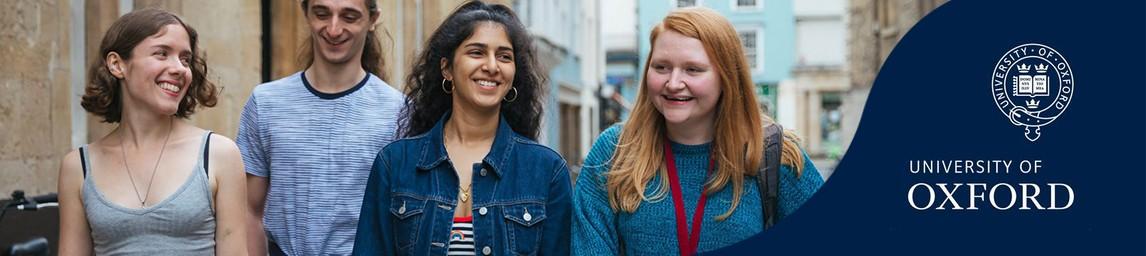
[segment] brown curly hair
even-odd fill
[[[131,12],[116,20],[107,31],[102,40],[98,56],[88,70],[89,80],[81,101],[81,106],[90,113],[102,117],[107,124],[120,122],[122,113],[121,84],[118,78],[112,75],[106,64],[105,58],[110,52],[115,52],[125,60],[131,59],[132,50],[145,39],[157,33],[167,25],[179,24],[188,32],[192,53],[190,64],[192,78],[187,94],[181,101],[175,117],[186,118],[193,114],[200,104],[207,107],[214,107],[217,102],[216,86],[206,79],[208,71],[206,61],[198,48],[198,35],[195,29],[171,12],[149,8]]]

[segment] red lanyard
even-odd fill
[[[697,252],[706,199],[703,191],[704,187],[701,187],[701,194],[692,221],[691,236],[686,226],[686,217],[684,207],[680,181],[677,174],[677,169],[675,165],[675,161],[669,141],[666,139],[664,145],[665,159],[668,170],[667,172],[674,202],[677,228],[678,244],[681,256],[686,256],[693,255]],[[706,176],[710,174],[715,162],[710,158],[709,167],[707,171]]]

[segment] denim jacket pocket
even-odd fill
[[[543,230],[542,223],[546,218],[545,206],[541,203],[522,203],[518,204],[508,205],[503,207],[504,218],[506,219],[506,234],[510,250],[517,255],[536,255],[540,245],[540,240]]]
[[[399,252],[407,252],[417,241],[423,217],[423,210],[426,203],[425,199],[419,199],[407,196],[395,196],[391,198],[390,211],[393,216],[394,232],[394,241]]]

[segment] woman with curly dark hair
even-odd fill
[[[60,221],[60,255],[106,255],[123,254],[154,255],[174,253],[180,255],[246,254],[244,220],[247,214],[243,195],[246,191],[240,154],[234,142],[227,138],[194,126],[185,120],[200,106],[215,106],[217,92],[214,84],[207,80],[207,65],[198,46],[198,34],[176,14],[156,9],[144,9],[124,15],[107,30],[99,49],[99,58],[93,62],[81,106],[107,123],[118,123],[118,127],[106,136],[69,153],[62,161],[59,177]]]
[[[403,113],[403,134],[408,137],[394,142],[383,149],[376,158],[363,201],[354,253],[358,255],[381,255],[510,254],[568,255],[570,224],[570,176],[565,161],[553,150],[537,143],[544,80],[540,74],[529,34],[511,10],[503,5],[470,1],[457,8],[431,36],[407,80],[408,101]]]

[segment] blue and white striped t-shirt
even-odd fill
[[[374,158],[381,149],[396,138],[397,118],[404,101],[404,96],[379,78],[369,74],[356,86],[341,93],[329,94],[317,91],[306,81],[304,73],[300,72],[284,78],[260,85],[255,88],[242,112],[237,141],[248,174],[269,179],[265,213],[263,221],[270,240],[278,244],[287,255],[348,255],[352,250],[364,191]]]

